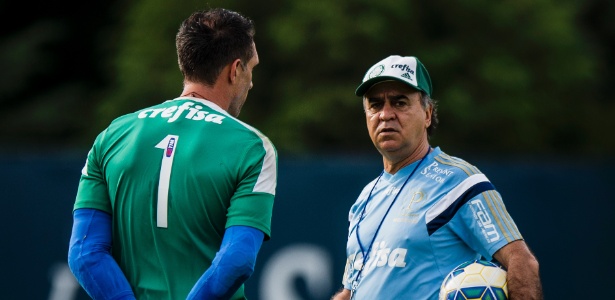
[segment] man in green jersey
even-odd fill
[[[237,119],[252,84],[252,71],[259,61],[254,41],[254,26],[252,21],[239,13],[223,9],[212,9],[194,13],[181,24],[176,39],[179,66],[184,78],[184,88],[179,97],[117,118],[96,139],[88,155],[80,180],[73,213],[74,220],[68,255],[69,266],[83,288],[94,299],[245,299],[243,285],[253,272],[257,254],[263,241],[270,239],[272,211],[277,181],[277,153],[269,139],[257,130]]]

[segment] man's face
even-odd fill
[[[238,67],[238,83],[235,97],[231,101],[228,111],[230,114],[236,117],[238,116],[244,103],[246,101],[249,90],[253,87],[252,76],[252,72],[254,68],[259,62],[259,58],[256,49],[255,45],[253,44],[254,55],[249,61],[245,62],[241,62]]]
[[[367,128],[372,142],[382,155],[391,161],[396,162],[409,156],[422,143],[426,143],[428,138],[426,129],[431,124],[431,107],[424,108],[421,104],[421,92],[398,81],[385,81],[372,86],[363,97],[363,103],[366,115]]]

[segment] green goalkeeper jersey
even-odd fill
[[[185,299],[196,282],[211,264],[221,244],[225,228],[236,225],[249,226],[264,231],[266,239],[270,239],[272,211],[277,180],[277,153],[269,139],[257,130],[233,117],[212,102],[196,98],[182,97],[117,118],[96,139],[89,153],[81,176],[74,209],[85,208],[97,209],[110,213],[113,221],[113,239],[112,254],[129,281],[137,299]],[[231,299],[245,299],[243,285]]]

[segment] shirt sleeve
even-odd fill
[[[491,189],[476,195],[470,199],[460,210],[457,217],[453,221],[456,225],[451,227],[467,244],[487,259],[491,260],[494,253],[507,244],[516,240],[523,239],[513,220],[507,211],[499,193],[495,189]]]
[[[74,206],[74,210],[81,208],[94,208],[108,213],[112,213],[111,203],[109,199],[107,185],[102,170],[103,169],[99,155],[98,145],[101,143],[106,131],[103,131],[96,139],[93,146],[88,153],[85,164],[82,170]]]
[[[268,140],[258,141],[246,149],[241,167],[239,183],[235,192],[232,197],[230,206],[227,213],[227,219],[226,228],[237,225],[253,227],[261,231],[265,234],[265,240],[269,240],[271,233],[271,223],[275,192],[277,181],[277,155]]]
[[[237,290],[253,273],[257,255],[264,238],[263,232],[254,228],[245,226],[233,226],[228,228],[225,232],[220,250],[216,255],[211,265],[200,278],[195,285],[188,296],[186,300],[199,299],[229,299]]]
[[[74,222],[69,247],[68,259],[69,267],[84,290],[94,299],[136,299],[125,276],[111,255],[112,234],[111,229],[111,215],[96,209],[76,209],[74,213]]]

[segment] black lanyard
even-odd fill
[[[405,186],[426,157],[430,154],[431,147],[429,147],[426,153],[413,170],[407,178],[399,190],[396,194],[393,200],[387,209],[376,230],[367,250],[364,253],[364,248],[362,244],[358,233],[359,229],[359,225],[361,221],[365,218],[365,214],[367,206],[371,198],[373,192],[380,179],[384,173],[384,169],[378,177],[368,196],[356,226],[355,231],[356,236],[361,252],[363,258],[363,262],[361,268],[358,272],[352,284],[351,296],[351,300],[361,278],[360,277],[367,263],[369,254],[378,233],[380,229],[390,210],[396,201],[399,195],[402,191]]]

